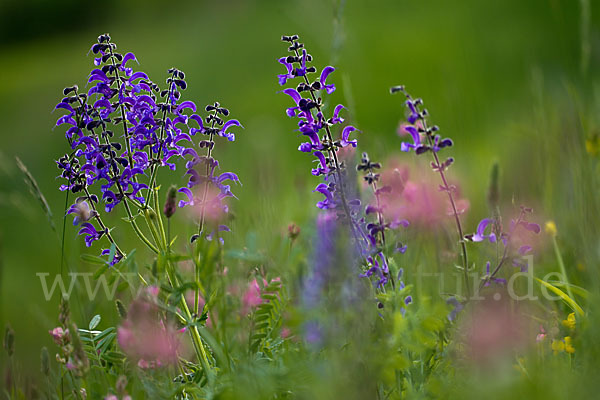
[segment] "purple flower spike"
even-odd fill
[[[488,239],[492,243],[496,242],[496,235],[492,232],[488,235],[485,234],[485,231],[489,225],[494,223],[494,219],[486,218],[481,220],[477,228],[477,232],[472,236],[472,241],[477,242],[483,241],[484,239]]]
[[[334,92],[336,88],[334,84],[326,84],[326,80],[329,75],[334,71],[335,71],[335,68],[331,66],[327,66],[322,70],[319,81],[322,90],[326,90],[327,94],[330,94]]]

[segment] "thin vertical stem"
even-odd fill
[[[428,142],[432,152],[436,168],[442,181],[444,190],[446,192],[451,205],[459,239],[460,246],[461,246],[463,262],[463,271],[467,294],[470,299],[471,295],[470,283],[468,274],[469,268],[468,259],[468,255],[464,238],[464,234],[454,198],[452,194],[452,191],[445,175],[437,154],[433,149],[433,142],[432,135],[428,132],[426,120],[423,116],[421,120],[423,124],[423,128],[426,134]]]
[[[133,168],[134,163],[133,163],[130,139],[127,127],[127,121],[125,113],[124,104],[119,100],[119,106],[121,113],[122,123],[126,145],[127,153],[128,155],[129,165]],[[122,86],[119,74],[118,69],[115,62],[115,57],[113,53],[112,43],[109,43],[109,48],[111,57],[110,58],[112,62],[117,84],[118,95],[120,100],[121,92],[121,86]]]

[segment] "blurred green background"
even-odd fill
[[[299,34],[319,68],[332,63],[337,69],[330,79],[339,87],[330,102],[347,104],[349,120],[360,129],[359,147],[382,161],[399,154],[398,122],[403,119],[402,98],[388,95],[389,86],[404,83],[413,95],[424,98],[432,120],[456,143],[451,152],[457,161],[452,171],[472,205],[466,221],[469,232],[486,212],[485,192],[491,164],[500,161],[504,202],[533,206],[538,223],[551,218],[557,221],[569,266],[582,265],[571,277],[577,283],[597,286],[598,236],[598,194],[597,141],[600,104],[597,100],[600,59],[600,3],[585,0],[421,1],[388,0],[218,1],[157,2],[2,0],[0,14],[0,323],[10,323],[16,332],[17,355],[26,374],[37,374],[40,346],[52,346],[47,330],[55,325],[58,298],[45,302],[36,272],[58,273],[60,266],[60,238],[51,229],[36,200],[28,192],[13,157],[20,157],[38,182],[54,214],[54,222],[60,232],[65,199],[59,188],[54,160],[67,150],[61,129],[51,130],[59,114],[51,111],[61,97],[63,87],[76,83],[82,88],[93,65],[88,50],[98,35],[108,31],[122,52],[134,51],[142,69],[156,82],[163,83],[168,68],[175,66],[186,72],[189,87],[183,97],[202,105],[218,100],[246,127],[233,143],[217,143],[216,154],[224,169],[236,171],[244,184],[235,191],[240,200],[231,204],[235,218],[230,246],[243,247],[247,232],[254,232],[260,249],[282,236],[292,220],[309,230],[318,195],[311,192],[317,182],[309,173],[311,158],[296,151],[299,141],[294,131],[296,124],[284,114],[290,100],[279,91],[276,75],[283,72],[276,59],[286,54],[286,46],[278,40],[282,34]],[[66,252],[73,270],[92,270],[77,257],[85,249],[69,219],[66,234]],[[96,312],[92,305],[76,305],[84,320]],[[126,226],[114,232],[121,242],[128,240]],[[180,215],[177,224],[191,232],[190,224]],[[180,171],[161,182],[175,183]],[[414,157],[401,155],[409,164]]]

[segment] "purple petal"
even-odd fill
[[[293,99],[297,106],[300,101],[302,97],[301,96],[296,89],[290,88],[286,88],[288,89],[284,89],[282,92],[288,95]]]
[[[132,74],[129,80],[130,83],[137,79],[143,78],[146,80],[148,80],[148,76],[143,72],[139,71],[133,74]]]
[[[189,201],[180,200],[178,205],[181,208],[188,204],[192,205],[194,204],[194,200],[192,192],[189,188],[185,187],[181,187],[183,188],[178,189],[178,192],[183,193],[187,196]]]
[[[239,182],[239,178],[238,177],[235,173],[229,172],[224,172],[226,173],[222,173],[217,179],[217,183],[221,183],[225,180],[231,180],[235,182]]]
[[[524,245],[520,247],[518,251],[520,255],[524,255],[532,250],[532,247],[528,245]]]
[[[123,58],[123,59],[120,65],[124,67],[128,61],[133,60],[137,62],[139,64],[134,54],[130,52],[128,52]]]
[[[191,110],[195,113],[197,109],[195,103],[191,101],[183,101],[177,108],[177,113],[179,113],[183,110],[187,108],[193,109]]]
[[[335,68],[331,66],[326,66],[322,71],[319,81],[321,84],[321,86],[325,86],[327,77],[334,71],[335,71]]]

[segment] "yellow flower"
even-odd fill
[[[554,354],[557,354],[565,350],[565,343],[561,340],[553,340],[552,343],[552,349],[554,352]]]
[[[557,229],[556,225],[554,221],[550,220],[551,221],[547,221],[545,225],[545,232],[550,235],[552,236],[556,236],[557,234]]]
[[[600,136],[596,134],[585,140],[587,141],[585,143],[586,150],[590,155],[595,156],[600,152]]]
[[[564,347],[566,352],[570,354],[572,354],[575,352],[575,348],[572,345],[572,340],[570,336],[566,336],[564,339],[565,344]]]
[[[570,313],[567,318],[567,319],[562,321],[562,324],[567,328],[572,330],[575,329],[576,323],[575,315],[574,313]]]

